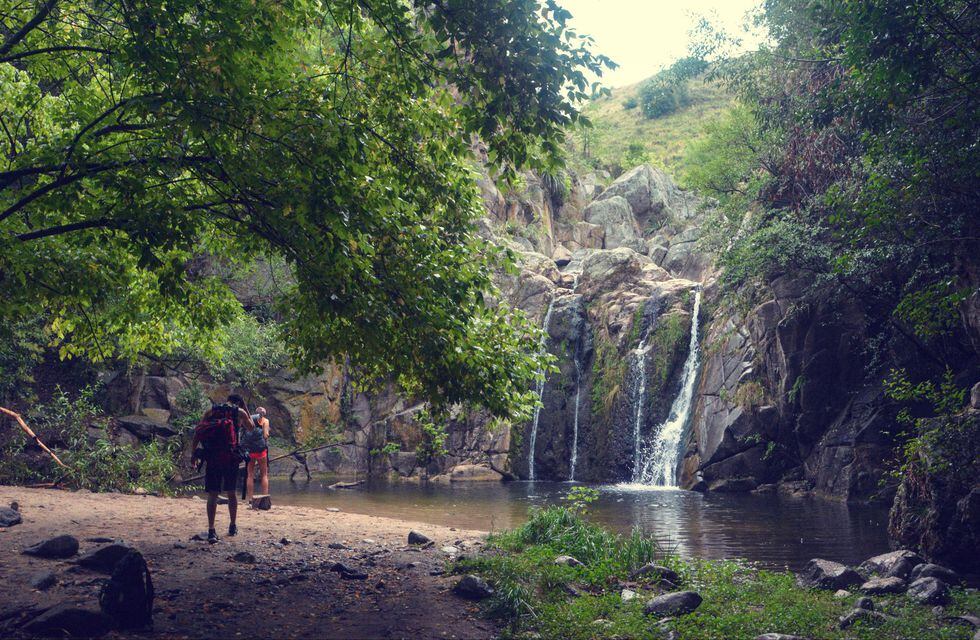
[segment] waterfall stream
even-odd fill
[[[534,408],[532,427],[530,436],[528,460],[529,470],[529,478],[532,482],[536,479],[535,468],[535,453],[537,434],[540,412],[543,406],[543,396],[546,380],[541,369],[537,372],[541,377],[537,385],[537,393],[539,397],[539,405]],[[548,337],[548,327],[549,327],[554,305],[557,295],[553,295],[546,312],[543,323],[543,333],[541,337],[539,348],[539,353],[544,353],[547,347]]]
[[[699,315],[701,296],[701,289],[696,288],[692,315],[689,352],[683,368],[681,389],[673,402],[667,419],[652,432],[649,445],[643,449],[640,440],[639,429],[645,392],[645,368],[643,364],[643,354],[639,356],[640,368],[644,373],[641,378],[641,392],[637,405],[637,423],[635,433],[635,463],[632,482],[658,486],[675,486],[675,474],[680,452],[680,442],[691,412],[694,389],[698,374],[700,362],[700,353],[698,339]],[[645,348],[645,337],[638,352]]]
[[[578,435],[581,388],[581,375],[580,350],[581,335],[576,344],[573,359],[576,371],[576,376],[575,380],[576,388],[573,423],[573,435],[570,460],[570,474],[569,481],[574,481],[577,463]],[[574,294],[578,286],[579,275],[575,274],[573,282],[572,293]]]

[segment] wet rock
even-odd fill
[[[107,573],[111,573],[119,561],[134,548],[121,544],[115,543],[104,546],[84,555],[77,560],[77,565],[96,571]]]
[[[876,595],[895,594],[904,592],[907,587],[906,581],[900,578],[894,577],[884,577],[882,578],[874,578],[862,584],[859,589],[864,593],[871,595]]]
[[[70,535],[59,535],[36,544],[23,550],[23,554],[44,558],[60,559],[72,557],[77,554],[79,547],[79,543],[77,539]]]
[[[233,561],[241,563],[250,564],[256,564],[256,557],[252,553],[245,551],[240,552],[236,553],[229,558]]]
[[[554,564],[562,566],[575,567],[584,566],[580,561],[573,557],[568,555],[560,555],[554,559]]]
[[[911,564],[912,567],[924,563],[922,559],[917,553],[907,550],[898,550],[869,558],[858,567],[858,573],[866,576],[879,575],[885,576],[898,574],[892,572],[895,568],[905,564]]]
[[[17,510],[7,507],[0,507],[0,528],[8,528],[20,524],[22,521],[22,516]]]
[[[935,564],[927,563],[916,566],[912,571],[910,576],[910,580],[914,581],[920,578],[929,577],[936,578],[949,584],[957,584],[961,581],[959,575],[954,571],[945,567]]]
[[[654,563],[648,563],[630,573],[630,579],[635,580],[639,578],[654,579],[658,582],[665,580],[675,585],[680,584],[681,580],[679,574],[670,568]]]
[[[59,637],[99,637],[104,635],[110,630],[110,619],[100,612],[83,608],[71,603],[63,603],[53,607],[37,617],[31,620],[20,629],[27,636]]]
[[[431,542],[431,539],[427,536],[419,532],[413,530],[409,532],[408,537],[408,544],[413,545],[422,545]]]
[[[54,573],[49,571],[41,572],[34,575],[31,580],[31,587],[40,591],[44,591],[55,585],[57,583],[57,579]]]
[[[856,608],[870,610],[874,610],[874,604],[872,599],[867,597],[860,597],[856,603]]]
[[[890,619],[883,614],[875,611],[864,609],[856,608],[846,615],[841,617],[839,621],[839,628],[843,630],[849,628],[856,622],[861,621],[863,624],[876,626],[886,622]]]
[[[850,586],[860,584],[865,581],[856,571],[840,563],[818,558],[810,561],[797,579],[798,583],[804,587],[832,590],[843,589]]]
[[[483,579],[469,573],[458,581],[452,590],[454,594],[463,598],[471,600],[481,600],[489,597],[493,595],[494,591]]]
[[[698,593],[691,591],[684,591],[682,592],[670,593],[655,597],[648,601],[643,611],[648,615],[665,616],[673,616],[684,615],[693,611],[699,607],[702,602],[702,598]]]
[[[947,603],[949,599],[949,590],[947,584],[938,578],[930,577],[920,577],[909,585],[907,592],[908,597],[920,604],[943,605]]]

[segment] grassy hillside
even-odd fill
[[[571,167],[580,170],[590,167],[608,168],[614,175],[644,161],[664,167],[682,181],[684,175],[685,165],[684,150],[689,143],[703,134],[704,124],[722,113],[731,105],[732,99],[720,85],[695,78],[689,85],[690,104],[675,113],[655,119],[646,119],[638,106],[628,110],[625,105],[638,102],[641,83],[612,90],[612,94],[589,103],[582,111],[594,123],[591,130],[576,129],[569,143]]]

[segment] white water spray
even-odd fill
[[[576,344],[573,360],[575,365],[576,373],[576,388],[573,425],[573,435],[570,464],[570,475],[569,480],[574,482],[577,463],[578,435],[579,418],[581,387],[581,366],[579,360],[579,351],[578,344]],[[579,279],[579,275],[575,274],[573,282],[572,292],[574,295]]]
[[[543,369],[538,371],[540,378],[537,385],[537,393],[539,397],[539,404],[534,408],[532,427],[530,436],[528,461],[529,467],[529,478],[532,482],[536,479],[535,466],[535,453],[537,433],[540,413],[543,406],[543,395],[546,382]],[[543,332],[539,346],[539,352],[543,354],[547,348],[548,334],[548,330],[555,301],[557,296],[553,295],[546,312],[543,323]]]
[[[698,338],[699,315],[701,290],[696,288],[692,316],[689,352],[683,368],[681,389],[672,404],[668,417],[651,435],[651,443],[647,448],[642,449],[638,432],[645,392],[645,373],[641,378],[641,394],[638,402],[635,459],[633,482],[642,484],[660,486],[675,486],[675,473],[680,453],[680,441],[691,412],[694,389],[699,369],[700,357]],[[642,356],[640,360],[641,371],[644,370]],[[644,348],[645,339],[640,347]]]

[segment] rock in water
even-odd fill
[[[102,588],[99,599],[101,611],[110,618],[117,629],[125,630],[136,629],[145,629],[152,626],[152,617],[154,589],[149,569],[143,557],[138,551],[131,550],[117,562],[110,579]]]
[[[812,559],[798,578],[799,585],[806,587],[832,590],[845,589],[850,586],[863,583],[863,579],[857,572],[843,564],[823,559]]]
[[[254,509],[263,510],[270,510],[272,506],[271,497],[268,495],[257,495],[252,498],[251,505]]]
[[[493,595],[494,591],[484,580],[472,574],[463,577],[453,588],[453,593],[463,598],[471,600],[481,600],[489,597]]]
[[[19,630],[28,636],[79,637],[99,637],[106,634],[110,628],[110,619],[100,612],[82,608],[76,604],[68,603],[62,603],[50,609],[30,621]]]
[[[644,610],[647,615],[666,616],[675,616],[688,614],[698,608],[702,602],[702,598],[698,593],[691,591],[684,591],[682,592],[670,593],[655,597],[648,601]]]
[[[112,573],[119,561],[134,549],[126,545],[114,543],[102,547],[80,557],[76,563],[82,566],[97,571],[105,573]]]
[[[415,545],[423,545],[432,541],[428,536],[414,530],[409,532],[408,537],[408,544]]]
[[[937,578],[931,577],[921,577],[910,584],[907,591],[908,596],[915,601],[921,604],[940,605],[946,604],[949,599],[949,592],[946,583]]]
[[[57,579],[54,573],[49,571],[45,571],[34,575],[31,580],[31,587],[40,591],[44,591],[55,585],[57,583]]]
[[[77,554],[79,547],[79,543],[77,539],[70,535],[60,535],[36,544],[23,550],[24,554],[45,558],[61,559],[71,557]]]
[[[0,527],[5,528],[11,527],[21,523],[22,521],[22,516],[17,510],[7,507],[0,507]]]
[[[874,578],[862,584],[860,588],[860,591],[869,595],[880,595],[901,593],[905,591],[907,584],[903,579],[896,577],[886,577],[882,578]]]
[[[913,581],[925,577],[929,577],[936,578],[949,584],[956,584],[960,582],[960,578],[958,574],[952,570],[936,564],[927,563],[918,565],[912,570],[910,578]]]
[[[560,555],[555,558],[554,562],[556,565],[574,567],[584,566],[580,561],[573,557],[568,555]]]

